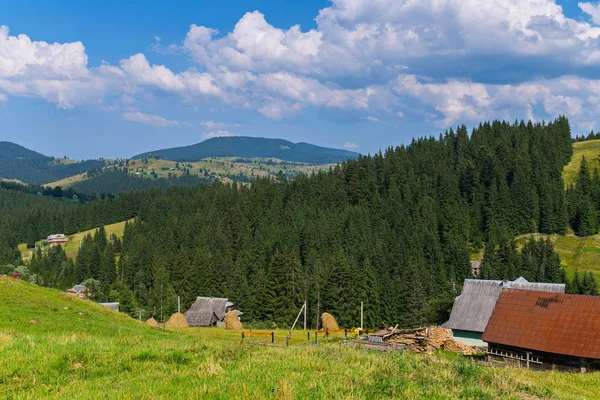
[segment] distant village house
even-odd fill
[[[59,245],[64,247],[67,243],[68,242],[68,238],[63,234],[56,234],[47,236],[45,241],[48,246],[53,247],[57,246]]]
[[[76,285],[70,289],[67,290],[67,293],[72,296],[79,298],[86,298],[88,297],[88,293],[87,288],[83,285],[78,284],[80,285]]]

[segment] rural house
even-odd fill
[[[499,296],[503,289],[516,289],[558,293],[565,293],[565,284],[539,283],[531,283],[521,277],[513,281],[465,279],[462,294],[455,299],[449,320],[440,326],[452,329],[455,339],[470,346],[487,346],[482,339],[482,335],[491,316]]]
[[[78,298],[87,298],[87,289],[84,285],[78,284],[80,285],[76,285],[70,289],[66,290],[68,294]]]
[[[63,234],[56,234],[47,236],[45,241],[48,246],[53,247],[57,246],[59,245],[64,247],[67,243],[68,242],[68,238]]]
[[[235,309],[234,304],[226,298],[198,297],[189,310],[184,313],[185,318],[190,326],[224,326],[225,314],[230,311],[235,311],[239,318],[243,313]]]
[[[576,295],[518,290],[503,290],[483,335],[483,340],[489,343],[488,352],[490,356],[511,360],[526,361],[527,365],[531,363],[535,365],[539,364],[554,368],[577,368],[584,372],[589,369],[600,369],[600,297],[596,296]]]

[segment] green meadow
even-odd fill
[[[228,332],[219,328],[182,328],[174,330],[152,328],[127,316],[104,308],[90,301],[72,298],[60,291],[38,287],[12,278],[0,277],[0,399],[323,399],[397,399],[600,399],[600,373],[576,374],[553,372],[538,372],[509,368],[492,368],[478,365],[471,359],[441,351],[433,354],[383,353],[356,348],[340,337],[322,341],[320,345],[306,344],[304,331],[295,331],[290,348],[284,345],[285,331],[277,331],[276,346],[262,344],[257,338],[251,343],[241,343],[241,332]]]
[[[68,236],[69,241],[67,243],[64,248],[67,257],[75,259],[79,251],[80,246],[85,236],[89,234],[94,235],[97,229],[96,228],[85,231]],[[124,221],[113,224],[107,225],[105,227],[107,237],[109,240],[113,233],[117,238],[121,238],[123,235],[125,225],[127,221]],[[27,248],[27,243],[21,243],[18,247],[22,257],[25,262],[30,261],[32,250]],[[37,244],[42,244],[44,240],[40,240]]]

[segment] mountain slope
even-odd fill
[[[275,158],[288,161],[316,164],[324,164],[339,163],[351,158],[358,158],[358,153],[337,149],[327,148],[305,143],[294,143],[280,139],[245,137],[226,137],[212,138],[200,143],[188,146],[153,151],[137,155],[133,159],[150,157],[154,155],[167,160],[189,162],[211,157],[238,157],[261,158]]]
[[[51,161],[51,158],[37,152],[28,149],[24,147],[14,143],[5,141],[0,141],[0,160],[16,160],[20,159],[37,160],[42,160]]]
[[[95,168],[102,168],[106,163],[102,160],[90,160],[79,162],[75,162],[68,160],[58,160],[53,157],[49,157],[11,142],[0,142],[0,178],[10,179],[14,179],[31,184],[43,184],[79,174]]]

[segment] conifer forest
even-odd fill
[[[494,121],[483,123],[469,132],[464,125],[435,137],[416,139],[409,144],[344,162],[324,172],[289,179],[257,179],[250,184],[201,183],[195,186],[129,191],[76,204],[0,188],[0,265],[21,266],[18,242],[32,246],[47,235],[59,232],[69,234],[129,219],[122,238],[107,238],[102,228],[84,239],[75,261],[67,258],[63,249],[37,250],[25,270],[38,284],[64,289],[85,281],[96,300],[121,302],[121,311],[160,318],[160,308],[166,316],[177,310],[177,295],[186,309],[198,296],[228,297],[244,314],[245,321],[289,327],[306,300],[313,327],[320,311],[334,314],[342,327],[358,326],[360,318],[360,302],[364,302],[365,326],[397,323],[404,327],[444,322],[465,278],[471,278],[470,255],[483,251],[482,277],[486,279],[514,279],[520,276],[535,282],[567,282],[569,292],[597,294],[597,285],[591,273],[568,280],[550,241],[529,239],[520,247],[513,238],[532,232],[565,234],[571,228],[578,236],[598,233],[600,204],[600,176],[583,162],[576,183],[566,188],[561,173],[573,154],[569,121],[562,117],[548,123]]]

